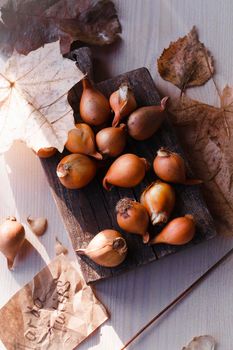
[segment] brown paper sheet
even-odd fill
[[[102,304],[97,300],[90,286],[87,286],[72,262],[62,254],[54,260],[33,278],[34,279],[13,296],[10,300],[0,311],[0,338],[8,350],[59,350],[68,350],[73,349],[105,321],[109,318],[106,310]]]

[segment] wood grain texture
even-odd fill
[[[141,237],[129,234],[119,229],[116,220],[115,207],[120,198],[128,197],[140,201],[140,196],[144,189],[156,179],[152,167],[143,180],[139,185],[132,189],[114,188],[109,192],[102,188],[102,180],[109,166],[109,161],[105,167],[99,169],[98,176],[87,186],[80,190],[69,190],[62,186],[56,174],[56,168],[58,163],[67,152],[63,154],[57,154],[51,158],[40,160],[43,166],[66,228],[72,242],[74,250],[84,247],[97,233],[105,229],[116,229],[120,231],[126,240],[128,248],[127,257],[123,263],[114,268],[105,268],[98,265],[85,256],[79,257],[81,268],[87,283],[95,282],[118,274],[128,270],[148,263],[192,245],[211,238],[216,234],[212,219],[204,202],[198,186],[191,186],[175,185],[176,199],[175,209],[170,218],[173,218],[190,214],[194,216],[196,224],[196,236],[190,244],[178,247],[160,244],[151,247],[142,243]],[[146,68],[141,68],[97,84],[97,88],[109,99],[111,93],[118,89],[122,82],[127,82],[134,93],[138,106],[156,105],[160,104],[160,98],[149,72]],[[128,142],[124,153],[133,153],[145,158],[152,164],[157,150],[161,147],[165,147],[180,154],[184,155],[172,126],[167,118],[159,130],[149,139],[145,141],[136,141],[128,137]],[[82,71],[89,71],[92,77],[90,52],[85,48],[81,48],[70,54],[77,59],[77,63]],[[79,84],[74,90],[73,104],[78,105],[81,93]],[[160,228],[156,228],[151,226],[149,231],[152,236],[159,232]],[[191,173],[190,166],[187,167]]]
[[[215,58],[217,84],[221,89],[227,83],[233,86],[233,57],[232,22],[233,4],[232,0],[132,0],[114,0],[122,23],[122,40],[110,47],[92,48],[93,56],[95,60],[95,80],[100,81],[143,66],[148,68],[161,94],[175,96],[179,94],[179,90],[160,78],[156,69],[156,59],[170,42],[186,34],[195,23],[200,34],[200,38],[211,51]],[[76,350],[117,350],[144,324],[157,313],[229,249],[233,246],[232,239],[221,237],[216,238],[189,248],[168,257],[99,283],[94,286],[98,296],[107,307],[112,317],[100,330],[80,345]],[[0,254],[0,304],[2,305],[37,273],[54,255],[55,234],[72,252],[71,243],[61,220],[50,192],[48,183],[38,160],[32,152],[20,143],[16,143],[9,152],[0,158],[0,196],[1,200],[0,217],[15,215],[24,222],[26,215],[46,215],[49,221],[48,231],[43,237],[34,241],[35,249],[25,252],[18,260],[17,267],[14,272],[8,272],[3,254]],[[229,259],[226,263],[205,281],[186,299],[158,324],[152,327],[127,350],[181,350],[195,335],[212,334],[218,342],[217,350],[233,350],[233,344],[232,323],[233,325],[232,302],[233,276],[232,272],[233,260]],[[188,92],[191,97],[217,105],[217,97],[211,81],[204,86]],[[0,345],[1,350],[6,348]]]

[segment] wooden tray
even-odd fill
[[[119,266],[115,268],[104,268],[97,265],[85,257],[79,257],[82,270],[87,283],[95,282],[121,273],[132,268],[154,261],[192,245],[211,238],[216,234],[212,219],[201,194],[199,186],[189,186],[175,185],[177,199],[175,209],[171,217],[176,217],[189,213],[194,215],[197,223],[197,232],[195,238],[187,245],[179,247],[164,245],[156,245],[152,247],[143,244],[139,236],[125,233],[119,228],[116,222],[115,206],[120,198],[127,197],[139,199],[141,193],[146,186],[156,179],[152,170],[148,172],[142,183],[135,188],[131,189],[114,188],[108,193],[102,186],[102,180],[107,168],[101,168],[96,178],[86,187],[80,190],[68,190],[61,185],[56,175],[56,167],[59,161],[67,152],[63,154],[58,154],[48,159],[40,159],[46,174],[56,203],[60,212],[74,249],[84,247],[97,232],[109,228],[114,228],[122,232],[127,241],[129,250],[126,260]],[[133,90],[139,106],[159,104],[160,98],[150,74],[146,68],[140,68],[103,82],[96,85],[107,98],[123,82],[128,81]],[[160,130],[151,138],[143,142],[135,141],[129,138],[126,152],[134,153],[152,162],[159,147],[164,146],[185,156],[180,146],[171,124],[166,120]],[[77,60],[80,68],[92,75],[92,62],[89,49],[82,48],[72,53]],[[82,91],[79,83],[74,89],[77,106]],[[189,175],[192,176],[190,168],[187,163]]]

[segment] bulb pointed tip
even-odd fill
[[[112,124],[113,127],[117,127],[120,121],[120,114],[115,114]]]
[[[164,97],[161,101],[160,106],[161,104],[161,109],[164,110],[166,109],[166,105],[169,98],[169,96]]]
[[[147,231],[143,236],[143,243],[145,244],[149,243],[150,237],[149,233]]]
[[[110,191],[112,187],[113,186],[109,183],[108,182],[106,176],[103,180],[103,187],[108,191]]]
[[[102,160],[103,158],[102,154],[98,152],[95,153],[91,155],[93,156],[93,157],[99,160]]]
[[[14,258],[13,260],[8,258],[7,259],[7,265],[9,270],[13,271],[15,269],[13,268],[14,262]]]

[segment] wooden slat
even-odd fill
[[[59,161],[64,155],[58,154],[51,158],[41,160],[55,199],[68,233],[71,238],[74,249],[85,246],[95,234],[104,229],[114,228],[122,232],[128,244],[129,250],[126,260],[119,266],[112,269],[100,267],[85,257],[79,258],[82,270],[86,280],[89,283],[113,276],[127,270],[147,263],[180,250],[187,246],[178,247],[163,245],[158,245],[151,247],[143,244],[140,237],[128,234],[120,230],[116,222],[115,206],[118,200],[126,196],[138,200],[143,189],[156,178],[152,170],[148,172],[142,183],[133,189],[114,188],[108,193],[102,186],[102,179],[108,167],[99,169],[98,175],[86,188],[79,190],[67,190],[60,183],[56,175],[56,167]],[[177,185],[175,188],[177,195],[176,207],[172,217],[179,216],[188,213],[193,214],[197,223],[197,233],[194,239],[189,245],[197,244],[216,235],[212,219],[204,202],[198,186],[185,186]],[[108,97],[123,82],[127,81],[132,88],[139,106],[159,104],[160,98],[150,74],[146,68],[141,68],[100,83],[96,86]],[[180,146],[174,131],[168,119],[152,138],[143,142],[136,141],[129,138],[125,152],[130,152],[146,158],[152,163],[158,147],[165,146],[185,156]],[[86,59],[88,70],[91,75],[90,57],[86,48],[77,50],[81,61],[79,65],[84,70]],[[81,92],[80,86],[76,85],[72,101],[77,107]],[[151,234],[156,233],[155,229],[151,227]],[[85,50],[83,55],[81,50]],[[190,168],[187,163],[190,173]]]

